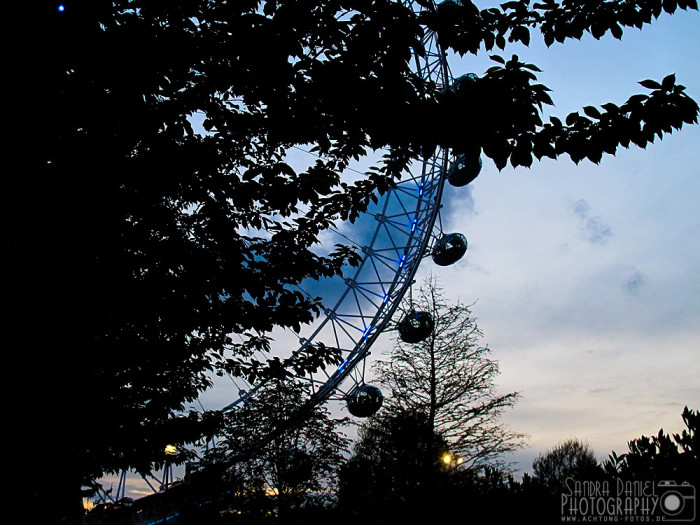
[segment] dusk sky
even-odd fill
[[[535,162],[531,169],[507,167],[500,173],[488,158],[478,179],[466,188],[447,188],[442,218],[446,230],[463,232],[469,240],[468,254],[454,266],[442,268],[425,259],[418,272],[418,283],[432,271],[445,287],[448,298],[470,304],[493,357],[502,369],[496,381],[500,392],[518,391],[522,397],[503,420],[515,431],[529,435],[526,448],[509,458],[518,472],[529,471],[534,457],[572,436],[588,442],[602,461],[611,451],[626,452],[628,440],[665,430],[673,433],[682,430],[682,407],[700,408],[700,163],[700,126],[686,127],[642,150],[634,146],[604,157],[599,166],[584,160],[577,166],[567,158]],[[665,14],[641,31],[627,29],[621,42],[609,36],[597,41],[591,36],[546,48],[534,33],[530,48],[515,44],[499,54],[507,58],[513,54],[542,68],[537,80],[551,88],[555,107],[545,111],[564,119],[569,112],[608,102],[620,104],[633,94],[648,92],[637,83],[649,77],[659,81],[672,72],[695,100],[700,100],[700,13],[681,11],[672,16]],[[473,71],[480,75],[493,64],[485,55],[450,61],[454,76]],[[391,347],[392,334],[381,336],[371,357],[378,358]]]
[[[437,268],[425,261],[418,275],[433,271],[446,286],[450,297],[471,304],[493,357],[501,363],[500,390],[521,392],[522,398],[504,420],[515,430],[530,435],[528,447],[513,457],[519,470],[529,471],[533,457],[572,436],[589,442],[600,460],[613,451],[626,452],[629,439],[657,433],[660,428],[674,432],[682,430],[682,407],[700,408],[700,128],[691,125],[645,148],[620,149],[615,157],[606,155],[599,166],[585,160],[577,166],[567,158],[533,163],[533,167],[498,171],[488,159],[479,178],[466,188],[448,190],[444,200],[443,220],[448,230],[464,232],[471,244],[464,259],[450,268]],[[588,105],[624,102],[630,95],[647,91],[636,83],[649,77],[659,81],[673,72],[692,98],[700,101],[700,15],[696,12],[679,12],[672,16],[665,14],[642,30],[626,30],[621,42],[609,36],[598,41],[589,36],[547,48],[534,38],[530,48],[518,45],[501,53],[505,58],[513,54],[542,68],[537,80],[551,88],[556,107],[546,111],[561,118]],[[487,57],[467,58],[452,65],[454,75],[472,71],[480,74],[491,65]]]
[[[470,304],[494,359],[498,360],[502,371],[496,382],[501,392],[519,391],[522,398],[503,419],[513,430],[529,435],[527,447],[509,459],[518,472],[529,471],[533,458],[571,436],[588,441],[601,460],[612,451],[625,452],[630,439],[664,430],[681,431],[683,407],[700,408],[700,207],[699,126],[689,126],[642,149],[633,146],[603,159],[599,166],[585,160],[577,166],[568,157],[534,163],[531,169],[507,167],[500,173],[488,158],[478,179],[465,188],[446,187],[441,218],[446,231],[464,232],[470,244],[466,256],[452,267],[438,267],[426,258],[417,273],[418,284],[432,271],[445,286],[448,298]],[[508,59],[513,54],[542,68],[537,80],[551,88],[556,106],[545,111],[562,119],[586,105],[621,104],[631,95],[648,91],[637,83],[649,77],[659,81],[672,72],[693,98],[700,101],[700,14],[680,12],[672,16],[665,14],[642,30],[627,30],[621,42],[609,36],[597,41],[590,36],[548,48],[534,36],[530,47],[514,45],[499,53]],[[453,76],[474,72],[480,75],[494,64],[486,55],[450,59]],[[390,351],[394,332],[383,334],[372,349],[371,361]],[[204,397],[214,406],[227,404],[233,390],[229,381],[226,388]],[[295,336],[277,332],[274,346],[296,348]],[[297,168],[314,160],[299,150],[290,152],[290,162]],[[330,244],[343,241],[329,232],[321,238]],[[340,229],[353,236],[352,225]],[[363,161],[356,166],[360,170],[370,164]]]

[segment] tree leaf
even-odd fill
[[[584,113],[590,117],[598,119],[602,116],[601,115],[598,109],[592,106],[585,106],[583,109]]]
[[[675,74],[673,74],[666,76],[662,81],[661,86],[664,90],[668,91],[672,90],[675,84],[676,80]]]
[[[660,89],[661,85],[657,82],[653,80],[649,79],[641,81],[640,80],[639,84],[649,89]]]
[[[577,122],[580,117],[578,113],[576,112],[572,112],[566,117],[565,121],[568,126],[571,126]]]
[[[615,39],[621,40],[623,35],[623,31],[622,27],[618,24],[617,23],[612,25],[610,29],[612,34]]]

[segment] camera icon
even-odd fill
[[[695,518],[695,487],[686,482],[679,484],[672,481],[660,481],[657,486],[659,495],[659,506],[662,514],[667,517],[666,521],[693,521]]]

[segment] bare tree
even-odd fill
[[[488,465],[503,466],[502,455],[522,447],[525,435],[510,430],[499,421],[504,410],[513,407],[519,396],[517,392],[497,394],[494,381],[499,372],[498,363],[489,357],[490,349],[480,343],[483,336],[468,305],[448,302],[436,278],[431,275],[424,283],[411,307],[430,313],[434,320],[434,329],[431,335],[419,343],[407,344],[398,339],[387,360],[379,360],[374,367],[378,382],[390,391],[386,404],[389,411],[402,410],[425,413],[429,427],[447,440],[455,454],[460,454],[466,467],[479,468]]]

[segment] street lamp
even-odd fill
[[[442,461],[446,467],[452,467],[448,470],[453,470],[464,463],[464,458],[460,456],[454,456],[448,452],[442,456]]]

